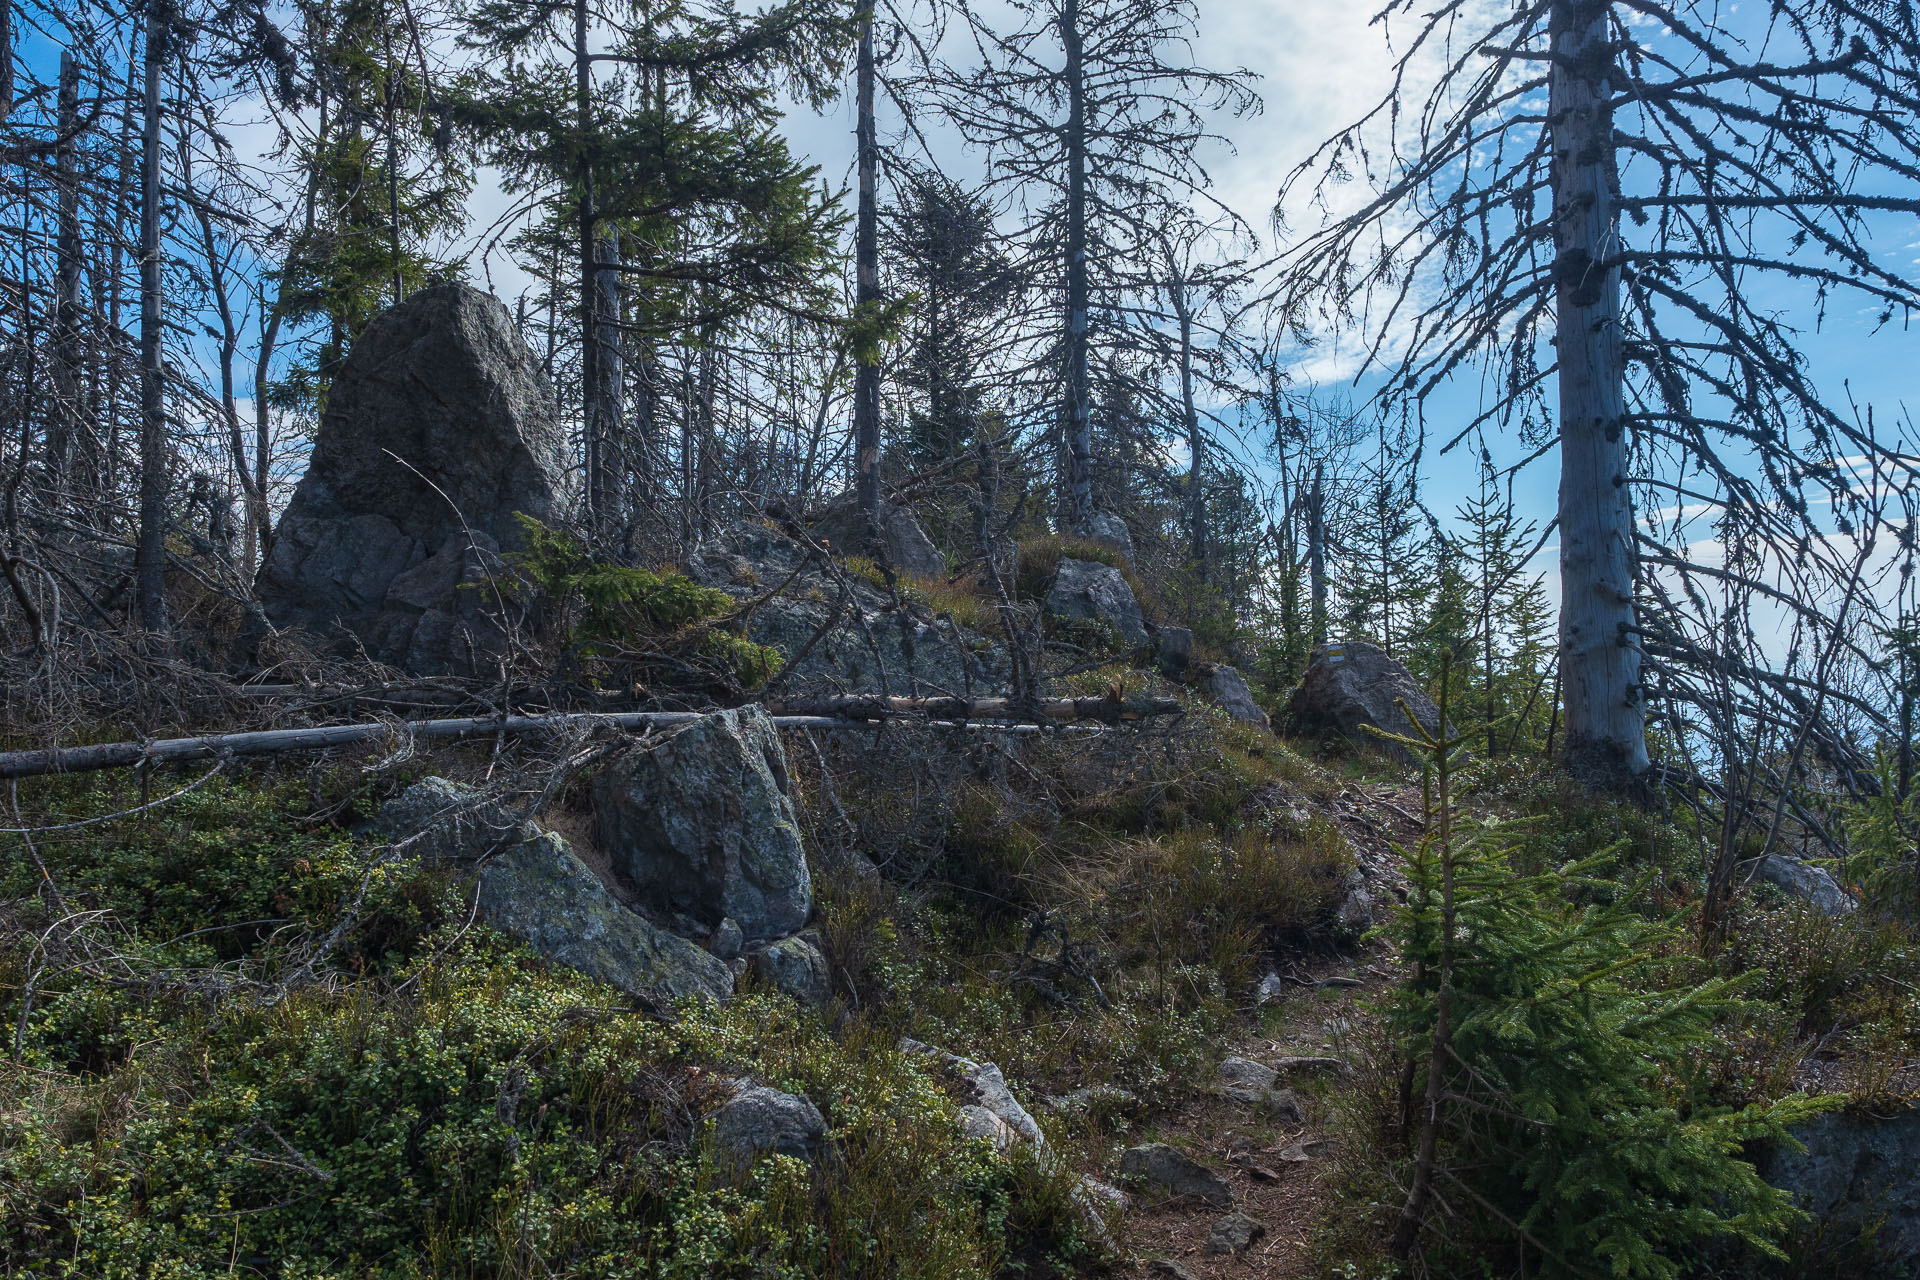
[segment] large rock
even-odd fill
[[[1337,733],[1363,745],[1382,747],[1404,759],[1411,757],[1405,749],[1366,730],[1369,724],[1392,733],[1412,734],[1413,728],[1398,704],[1403,699],[1421,725],[1433,733],[1439,730],[1438,708],[1405,667],[1376,646],[1362,641],[1317,647],[1302,681],[1289,698],[1288,714],[1298,727],[1309,732]]]
[[[1770,853],[1747,868],[1751,878],[1773,885],[1788,895],[1804,901],[1815,911],[1830,916],[1849,914],[1857,909],[1858,903],[1826,870],[1786,854]]]
[[[1069,625],[1088,626],[1102,630],[1126,649],[1137,648],[1147,643],[1148,635],[1136,597],[1121,572],[1108,564],[1062,557],[1044,601],[1048,615]]]
[[[425,862],[474,868],[478,917],[550,960],[578,970],[634,996],[673,1000],[690,995],[721,1002],[733,993],[733,975],[725,964],[695,945],[657,927],[619,902],[562,837],[516,821],[506,805],[473,789],[438,778],[428,778],[383,807],[374,824],[375,833]]]
[[[1004,653],[991,639],[938,617],[924,605],[908,602],[897,610],[891,598],[867,582],[808,561],[806,551],[792,539],[761,525],[743,525],[727,531],[689,556],[688,573],[700,583],[726,591],[742,602],[760,597],[784,582],[787,589],[753,609],[746,628],[749,640],[778,649],[789,666],[782,672],[783,693],[879,693],[907,695],[991,696],[1006,692],[1009,667]]]
[[[1044,1134],[1032,1116],[1013,1094],[997,1065],[971,1060],[909,1038],[902,1038],[899,1045],[904,1052],[926,1056],[936,1060],[958,1079],[969,1101],[960,1108],[960,1120],[965,1136],[990,1138],[1002,1149],[1017,1143],[1028,1145],[1043,1153],[1048,1146]]]
[[[1885,1118],[1842,1112],[1828,1112],[1793,1130],[1805,1147],[1802,1152],[1780,1147],[1760,1163],[1761,1173],[1775,1186],[1791,1193],[1800,1205],[1819,1218],[1859,1228],[1880,1222],[1876,1242],[1897,1264],[1888,1274],[1907,1275],[1920,1259],[1920,1179],[1913,1175],[1920,1162],[1920,1108],[1909,1107]]]
[[[876,513],[882,549],[894,570],[922,578],[944,577],[947,569],[946,558],[933,543],[909,506],[883,500]],[[809,529],[811,535],[842,555],[868,555],[866,533],[858,506],[849,503],[837,506]]]
[[[282,517],[256,586],[268,617],[277,627],[299,626],[360,646],[374,659],[421,672],[467,672],[502,644],[500,613],[509,607],[498,592],[468,586],[499,573],[499,553],[518,544],[517,512],[550,522],[565,508],[566,438],[555,417],[552,391],[501,302],[462,284],[424,289],[376,318],[355,343],[332,383],[308,467]]]
[[[812,908],[811,883],[792,801],[784,752],[771,718],[758,705],[710,713],[658,742],[642,743],[602,768],[593,781],[593,804],[599,845],[609,857],[613,872],[648,906],[665,915],[682,918],[710,932],[732,917],[748,943],[789,936],[805,924]]]

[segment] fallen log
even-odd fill
[[[879,720],[908,715],[926,715],[948,720],[1039,720],[1066,722],[1092,720],[1113,724],[1182,714],[1185,708],[1173,698],[1127,699],[1104,697],[1049,699],[1028,706],[1010,698],[884,697],[872,695],[844,695],[827,697],[779,699],[764,704],[771,714],[825,716],[854,720]]]
[[[105,770],[355,746],[398,736],[439,739],[536,733],[575,728],[607,727],[632,731],[690,723],[708,712],[582,712],[377,722],[233,733],[157,740],[0,752],[0,779]],[[848,729],[870,725],[876,717],[787,713],[772,715],[777,728]],[[1028,734],[1044,732],[1049,726],[1037,723],[974,723],[974,716],[929,720],[933,727]],[[1065,700],[1044,704],[1050,720],[1105,719],[1102,714],[1068,715],[1067,710],[1076,705],[1119,707],[1125,704],[1099,699]],[[1178,704],[1164,699],[1172,709],[1154,714],[1178,712]],[[894,710],[894,719],[907,713]]]

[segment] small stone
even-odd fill
[[[1270,972],[1262,978],[1256,991],[1257,1003],[1263,1005],[1275,1002],[1285,994],[1285,982],[1277,973]]]
[[[1293,1127],[1305,1124],[1305,1109],[1301,1097],[1290,1087],[1266,1091],[1258,1105],[1280,1123]]]
[[[730,961],[740,955],[744,945],[744,935],[737,921],[730,917],[725,917],[714,931],[708,941],[707,950],[722,961]]]
[[[1177,1195],[1192,1195],[1220,1207],[1231,1205],[1232,1191],[1221,1177],[1173,1147],[1158,1143],[1151,1143],[1126,1150],[1119,1160],[1119,1170],[1123,1176],[1138,1178],[1162,1187]]]
[[[1170,1280],[1198,1280],[1193,1273],[1177,1262],[1164,1259],[1156,1259],[1148,1263],[1148,1270],[1155,1275],[1166,1277]]]
[[[1235,1255],[1245,1251],[1266,1234],[1265,1225],[1243,1212],[1235,1211],[1216,1221],[1210,1231],[1205,1250],[1209,1255]]]
[[[1313,1140],[1303,1139],[1292,1144],[1277,1153],[1277,1158],[1288,1163],[1297,1164],[1308,1163],[1311,1159],[1324,1153],[1331,1148],[1331,1143],[1323,1140]]]
[[[763,1086],[745,1085],[715,1112],[713,1134],[717,1161],[736,1176],[748,1170],[762,1155],[782,1154],[813,1162],[826,1129],[825,1119],[809,1099]]]
[[[823,1008],[831,1001],[832,992],[827,964],[817,947],[803,938],[793,937],[774,943],[753,955],[750,962],[753,972],[780,991],[806,1007]]]
[[[1230,1056],[1220,1062],[1218,1070],[1222,1094],[1232,1099],[1252,1104],[1260,1102],[1275,1085],[1277,1074],[1273,1068],[1244,1057]]]

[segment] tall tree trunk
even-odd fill
[[[137,601],[142,623],[150,632],[163,633],[168,629],[165,590],[165,556],[167,468],[162,357],[162,283],[160,237],[161,90],[171,14],[169,0],[149,0],[146,7],[140,188],[141,384],[139,519],[135,567]]]
[[[1190,463],[1187,494],[1190,553],[1198,580],[1204,583],[1208,577],[1204,485],[1204,460],[1205,442],[1196,408],[1193,381],[1193,317],[1188,305],[1185,282],[1178,278],[1178,271],[1170,256],[1170,297],[1178,320],[1180,340],[1180,371],[1183,423],[1190,450]]]
[[[1620,319],[1616,178],[1611,101],[1615,57],[1610,41],[1611,5],[1604,0],[1554,0],[1549,23],[1552,54],[1550,120],[1554,208],[1556,312],[1561,468],[1559,499],[1562,593],[1559,633],[1566,736],[1564,762],[1577,776],[1598,787],[1629,786],[1648,769],[1633,592],[1633,538]]]
[[[859,31],[857,77],[857,130],[858,202],[856,225],[856,305],[864,319],[870,320],[879,302],[877,223],[877,178],[878,156],[875,114],[874,0],[862,0]],[[880,498],[880,371],[876,352],[875,359],[856,361],[854,392],[855,493],[865,528],[863,536],[870,548],[879,543],[877,515]]]
[[[4,125],[10,117],[14,91],[13,44],[13,10],[11,0],[0,0],[0,125]]]
[[[592,500],[602,536],[612,537],[620,522],[624,468],[624,396],[625,374],[623,315],[624,280],[620,267],[622,259],[618,235],[603,226],[595,237],[596,268],[592,277],[597,355],[594,365],[594,384],[588,389],[593,402],[591,417],[598,424],[597,443],[599,464],[596,470],[598,488]]]
[[[1325,644],[1328,639],[1326,556],[1324,463],[1316,465],[1308,512],[1308,551],[1311,605],[1311,643],[1316,646]]]
[[[1064,73],[1069,108],[1065,134],[1067,179],[1065,263],[1067,318],[1065,353],[1066,429],[1068,460],[1068,517],[1071,530],[1086,533],[1092,513],[1092,459],[1089,354],[1089,288],[1087,254],[1087,181],[1086,92],[1078,0],[1065,0],[1059,22],[1065,58]]]
[[[80,183],[77,169],[75,135],[78,129],[78,65],[71,51],[62,51],[59,65],[57,139],[55,166],[57,194],[56,233],[56,268],[52,344],[54,410],[49,451],[57,502],[66,499],[76,475],[75,458],[80,451],[84,417],[80,384],[82,289],[79,214]]]
[[[578,271],[582,341],[581,356],[584,495],[588,528],[595,539],[602,542],[612,533],[613,491],[610,407],[606,398],[606,345],[602,331],[604,307],[600,285],[600,240],[592,173],[586,152],[593,125],[588,2],[574,0],[575,115],[581,157],[576,175],[578,192],[577,231]]]

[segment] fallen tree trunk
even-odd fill
[[[669,727],[692,722],[709,713],[648,711],[604,713],[584,712],[377,722],[248,732],[0,753],[0,779],[69,773],[347,747],[403,736],[440,739],[535,733],[602,726],[628,730]],[[1146,714],[1175,714],[1181,709],[1172,699],[1136,704],[1097,699],[1066,699],[1043,704],[1043,713],[1056,721],[1140,719]],[[780,728],[847,729],[889,717],[834,714],[793,714],[789,706],[772,718]],[[1040,733],[1048,726],[1035,723],[971,724],[992,713],[976,712],[928,722],[937,727],[1017,733]],[[893,702],[998,707],[1007,715],[1004,699],[981,700],[973,704],[947,699],[897,699]],[[1108,717],[1099,708],[1160,707],[1164,709]],[[887,713],[894,719],[909,713],[905,708]],[[1083,703],[1088,705],[1085,713],[1069,714]]]
[[[1037,716],[1040,720],[1065,722],[1091,720],[1112,724],[1182,714],[1183,704],[1172,698],[1132,699],[1096,697],[1043,700],[1035,706],[1025,706],[1010,698],[967,699],[947,697],[883,697],[868,695],[843,695],[828,697],[773,700],[765,704],[769,712],[782,715],[828,716],[854,720],[880,720],[906,715],[926,715],[951,720],[1026,720]]]

